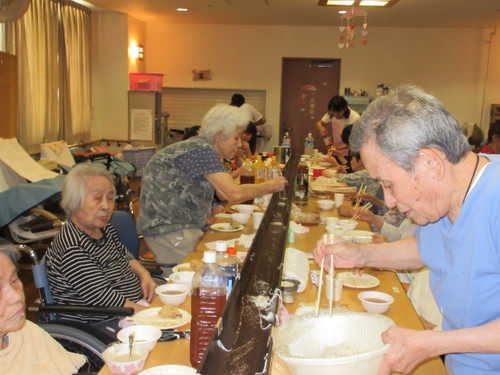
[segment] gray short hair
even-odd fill
[[[417,87],[410,85],[403,85],[396,89],[394,93],[379,98],[372,102],[354,126],[349,142],[354,152],[359,152],[362,146],[373,139],[383,154],[408,172],[413,172],[418,150],[425,148],[432,148],[442,151],[451,163],[456,164],[466,155],[469,150],[468,143],[457,120],[452,116],[436,98]]]
[[[9,241],[0,238],[0,254],[4,254],[5,255],[11,260],[13,264],[16,268],[17,270],[18,265],[18,261],[20,257],[20,253],[16,246],[9,242]]]
[[[91,177],[104,177],[111,183],[114,193],[116,194],[113,176],[110,171],[106,170],[101,164],[86,162],[77,165],[73,167],[66,177],[63,184],[61,207],[65,212],[67,219],[71,218],[72,214],[82,208],[87,194],[87,188],[86,181]]]
[[[237,107],[226,104],[217,104],[209,110],[202,120],[199,136],[205,139],[209,143],[213,145],[215,141],[215,136],[217,132],[222,131],[223,139],[229,138],[233,133],[239,129],[243,130],[248,125],[248,121],[243,114],[241,110]]]

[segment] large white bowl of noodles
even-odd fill
[[[290,368],[297,375],[376,375],[381,362],[389,346],[382,341],[381,334],[391,326],[396,325],[391,319],[383,315],[358,312],[338,312],[330,316],[324,313],[316,318],[314,314],[301,316],[295,316],[287,323],[278,327],[275,336],[274,351]]]

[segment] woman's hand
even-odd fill
[[[282,176],[280,176],[267,181],[271,186],[272,188],[272,192],[277,192],[282,191],[284,190],[286,185],[288,182],[286,178]]]
[[[154,299],[156,294],[155,291],[157,285],[156,284],[152,278],[149,274],[141,278],[141,289],[143,294],[143,298],[149,302],[147,303],[152,303]]]

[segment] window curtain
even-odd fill
[[[19,20],[7,24],[7,50],[18,58],[18,140],[28,153],[39,153],[39,144],[64,139],[70,143],[85,138],[90,132],[89,48],[90,14],[77,4],[74,8],[71,2],[61,2],[53,0],[32,0],[27,12]],[[85,42],[80,41],[85,38]]]
[[[91,104],[90,91],[90,19],[88,11],[76,6],[67,6],[65,2],[61,8],[61,15],[63,30],[65,54],[66,59],[64,72],[66,78],[63,82],[65,83],[64,89],[65,93],[64,110],[64,125],[63,132],[65,140],[70,143],[85,140],[90,138],[90,108]]]

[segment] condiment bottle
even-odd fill
[[[276,156],[272,156],[273,160],[271,162],[270,166],[269,166],[267,171],[268,175],[267,179],[270,180],[278,177],[281,175],[281,171],[276,161]]]
[[[217,322],[224,308],[226,300],[226,279],[223,273],[216,264],[216,251],[204,251],[203,264],[193,277],[191,303],[191,316],[190,361],[193,367],[197,368],[200,364],[210,341]]]
[[[305,158],[301,158],[301,160],[297,168],[295,188],[294,202],[298,205],[303,205],[307,204],[308,198],[308,182],[309,168],[305,162]]]
[[[240,184],[254,184],[255,182],[255,169],[253,164],[249,158],[247,158],[241,169],[240,178]],[[251,204],[253,203],[253,199],[251,199],[244,202],[243,203],[247,204]]]

